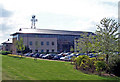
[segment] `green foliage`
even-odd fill
[[[73,63],[76,57],[74,55],[71,59],[71,63],[72,65],[72,61]]]
[[[23,43],[23,38],[21,37],[19,38],[21,39],[16,41],[16,45],[17,51],[22,52],[21,57],[22,57],[23,52],[25,49],[25,47]]]
[[[109,67],[109,72],[115,74],[116,76],[120,76],[120,55],[113,55],[111,56],[110,56],[108,65]]]
[[[74,52],[74,50],[72,46],[71,45],[70,52]]]
[[[94,59],[95,61],[94,57],[93,59],[91,59],[87,56],[85,55],[80,56],[76,57],[74,61],[75,61],[76,65],[82,70],[90,70],[95,67],[93,67],[94,63]]]
[[[105,70],[106,66],[107,66],[105,62],[103,61],[96,61],[96,63],[94,64],[96,68],[96,72],[97,70],[100,75],[101,75],[101,71]]]
[[[103,57],[95,58],[96,57],[92,58],[87,57],[89,56],[83,55],[81,56],[79,56],[75,58],[75,63],[80,70],[82,70],[93,73],[93,72],[97,71],[100,73],[98,74],[102,74],[100,72],[105,70],[106,68],[106,64],[103,59]],[[95,69],[96,69],[96,70],[95,71]]]
[[[92,40],[93,42],[93,37],[94,35],[86,33],[82,33],[80,36],[82,37],[77,40],[76,41],[75,45],[77,45],[76,48],[78,49],[75,49],[81,53],[87,53],[88,54],[91,50],[92,52],[92,42],[93,44]]]
[[[9,51],[0,51],[0,54],[4,55],[11,54],[11,52]]]
[[[25,50],[25,47],[23,43],[23,38],[20,38],[20,40],[17,40],[16,43],[16,47],[18,51],[22,51]]]
[[[24,51],[23,49],[23,54],[30,52],[30,48],[27,46],[26,45]]]
[[[119,41],[118,43],[118,37],[119,33],[117,32],[119,27],[120,27],[120,23],[119,25],[116,21],[115,23],[115,20],[104,18],[100,21],[100,25],[97,25],[98,29],[97,27],[98,30],[96,30],[96,34],[97,34],[96,39],[97,45],[95,46],[101,49],[99,50],[103,51],[101,52],[106,54],[106,60],[108,63],[109,54],[110,56],[111,52],[118,51],[119,50],[118,48],[119,46],[118,45]]]

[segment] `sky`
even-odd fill
[[[111,18],[117,21],[118,15],[118,0],[4,0],[0,1],[0,43],[4,42],[5,41],[9,38],[11,38],[13,37],[9,35],[19,30],[19,28],[31,28],[31,21],[32,15],[36,15],[36,19],[38,19],[38,21],[36,23],[36,28],[39,29],[49,29],[62,30],[81,31],[86,31],[95,32],[96,28],[97,29],[96,25],[98,25],[101,19],[105,18],[103,17],[110,18]]]

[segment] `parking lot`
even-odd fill
[[[73,56],[77,57],[81,55],[86,55],[88,54],[82,53],[76,53],[78,54],[67,52],[69,53],[65,53],[53,54],[47,54],[33,53],[27,53],[23,55],[27,57],[38,58],[36,59],[40,58],[38,59],[51,60],[55,60],[59,61],[57,60],[62,61],[70,61],[71,60]],[[91,59],[92,58],[97,56],[97,54],[95,53],[91,53],[89,54],[88,55]]]

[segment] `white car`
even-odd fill
[[[61,57],[60,60],[64,60],[67,56],[63,57]]]

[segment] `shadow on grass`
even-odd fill
[[[25,57],[21,57],[15,56],[11,56],[7,55],[10,57],[20,59],[25,59]]]

